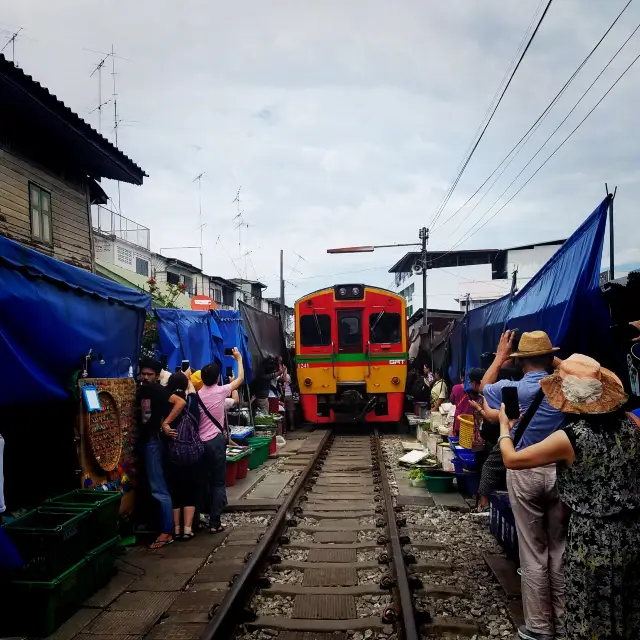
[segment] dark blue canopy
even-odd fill
[[[466,370],[480,366],[482,353],[495,351],[506,319],[508,328],[526,331],[541,330],[546,331],[554,345],[561,347],[565,357],[575,352],[585,353],[597,359],[606,366],[618,368],[609,329],[610,319],[599,288],[599,278],[609,199],[605,199],[547,263],[541,269],[514,297],[510,307],[508,296],[469,312],[456,333],[456,340],[452,342],[451,379],[458,379],[460,361],[466,361]],[[461,359],[459,351],[463,347],[466,351],[466,357]],[[466,325],[466,341],[458,332],[463,331]]]
[[[146,310],[151,308],[149,296],[47,256],[0,236],[0,405],[24,402],[34,403],[68,398],[71,377],[81,366],[83,357],[91,349],[105,360],[104,366],[96,359],[90,364],[90,375],[101,377],[125,377],[131,364],[135,365],[139,357]]]
[[[214,312],[171,309],[156,309],[155,313],[158,320],[159,352],[167,356],[168,370],[172,371],[181,364],[182,359],[188,359],[193,369],[198,369],[211,362],[217,362],[222,366],[233,366],[236,374],[235,361],[228,356],[224,356],[224,349],[235,347],[239,349],[243,357],[246,381],[251,382],[251,362],[247,347],[247,338],[241,323],[239,311],[230,310],[212,311]]]

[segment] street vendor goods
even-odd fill
[[[295,305],[296,323],[296,362],[301,402],[305,419],[311,423],[358,422],[398,422],[403,415],[404,397],[407,369],[406,303],[403,297],[381,288],[358,284],[338,285],[312,293],[298,300]]]

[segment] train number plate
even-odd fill
[[[405,360],[399,359],[401,360],[391,360],[389,361],[389,365],[403,365],[405,364]]]

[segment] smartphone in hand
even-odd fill
[[[517,420],[520,416],[520,409],[517,388],[515,387],[503,387],[502,392],[502,401],[505,406],[505,413],[510,420]]]

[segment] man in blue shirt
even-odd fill
[[[518,536],[521,567],[523,571],[522,584],[522,595],[525,623],[517,632],[522,640],[550,640],[564,636],[564,587],[563,558],[566,536],[562,521],[563,511],[556,484],[556,465],[526,470],[507,470],[507,486],[516,524]],[[483,377],[481,389],[489,408],[499,410],[502,400],[502,388],[516,387],[522,416],[529,409],[540,390],[540,381],[554,368],[554,348],[547,334],[541,331],[523,333],[516,353],[512,353],[513,331],[506,331],[501,337],[494,361]],[[544,398],[533,416],[517,446],[518,450],[540,442],[564,425],[564,416],[550,406]],[[512,358],[516,358],[524,374],[521,381],[502,380],[497,382],[499,372]]]

